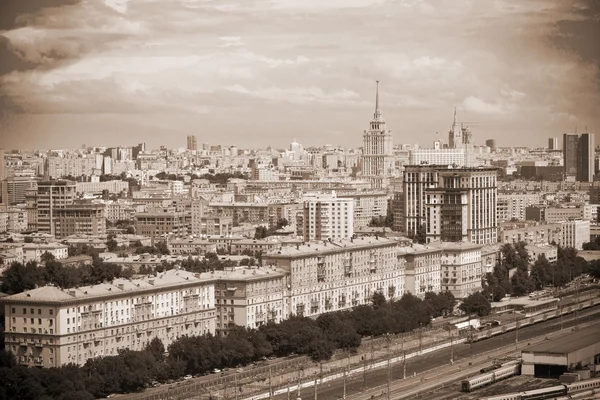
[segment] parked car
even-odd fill
[[[192,375],[187,375],[182,378],[185,380],[187,380],[192,379]]]
[[[216,368],[211,371],[216,374],[216,373],[220,373],[222,371],[220,369]]]

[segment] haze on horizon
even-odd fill
[[[577,129],[600,132],[600,2],[590,0],[218,0],[21,0],[0,5],[0,148],[78,148],[81,144],[113,146],[146,142],[148,146],[184,147],[186,134],[198,135],[198,143],[233,145],[249,148],[285,146],[295,138],[305,146],[330,144],[358,147],[373,112],[375,81],[379,79],[381,108],[396,143],[417,143],[428,148],[436,137],[446,140],[456,106],[459,120],[471,124],[476,145],[494,137],[498,146],[544,146],[549,138]]]

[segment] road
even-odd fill
[[[489,354],[490,360],[484,364],[491,364],[495,350],[510,347],[509,352],[517,354],[517,349],[515,344],[516,332],[511,332],[493,337],[476,343],[455,345],[453,349],[444,349],[419,357],[408,360],[406,367],[407,380],[403,382],[404,371],[402,363],[393,364],[389,370],[392,382],[391,399],[412,398],[418,396],[418,386],[422,390],[426,390],[427,383],[434,381],[437,373],[438,378],[465,374],[459,371],[459,367],[464,369],[469,367],[469,362],[474,363],[480,358],[476,355],[484,354],[483,360],[487,360]],[[347,380],[346,389],[346,395],[348,399],[357,400],[363,400],[381,396],[387,391],[388,371],[385,367],[367,372],[364,376],[362,374],[350,376]],[[528,342],[539,336],[544,336],[560,330],[562,321],[558,318],[522,328],[518,331],[520,348],[526,347]],[[600,306],[595,306],[577,316],[573,314],[564,317],[562,323],[564,330],[575,325],[579,319],[580,323],[600,321]],[[343,379],[334,381],[317,386],[318,399],[338,399],[343,397]],[[301,389],[300,397],[304,400],[314,399],[314,387]],[[279,400],[288,399],[287,393],[274,397]],[[292,391],[289,398],[297,398],[297,391]],[[451,351],[454,355],[454,365],[450,365]],[[429,379],[421,381],[428,370]],[[499,353],[507,353],[506,350]],[[415,373],[416,377],[411,378]]]

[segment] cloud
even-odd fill
[[[463,106],[466,111],[471,112],[483,114],[500,114],[504,112],[503,108],[500,105],[489,103],[479,98],[473,96],[469,96],[463,100]]]
[[[317,143],[328,141],[326,132],[357,132],[344,144],[360,146],[361,133],[372,114],[375,79],[381,82],[380,100],[389,127],[398,134],[396,142],[413,142],[448,127],[454,106],[462,107],[461,118],[486,122],[486,134],[514,142],[537,141],[554,130],[561,132],[577,118],[591,127],[600,125],[600,90],[595,35],[597,8],[595,1],[532,0],[527,2],[515,0],[454,0],[451,8],[436,0],[231,0],[125,1],[17,0],[9,13],[0,12],[0,23],[6,28],[0,37],[0,105],[12,115],[0,120],[2,125],[19,121],[11,141],[16,145],[25,129],[42,140],[63,140],[67,145],[82,132],[91,132],[84,118],[106,130],[119,129],[118,119],[127,120],[129,133],[138,140],[159,141],[166,127],[181,124],[180,132],[189,128],[188,120],[202,127],[200,135],[220,130],[222,138],[243,145],[282,140],[281,130]],[[45,136],[44,129],[56,120],[61,134]],[[98,117],[118,114],[119,118]],[[250,135],[258,139],[245,142]],[[528,127],[526,136],[519,130]]]

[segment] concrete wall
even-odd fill
[[[560,365],[567,366],[567,357],[565,354],[561,355],[544,353],[532,352],[522,352],[522,357],[523,363],[532,364]]]

